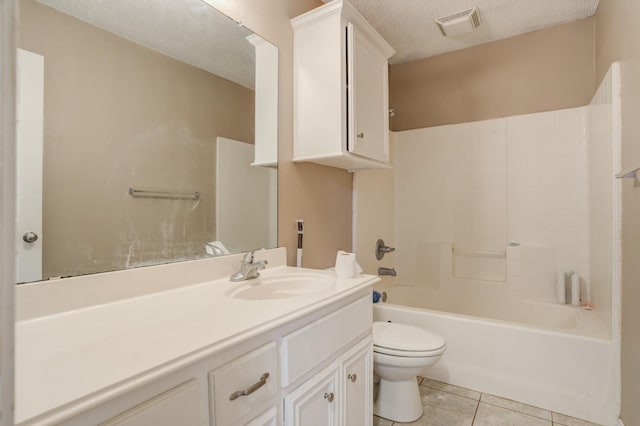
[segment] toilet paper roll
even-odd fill
[[[338,278],[353,278],[357,276],[362,270],[358,264],[357,265],[355,254],[342,251],[338,251],[337,253],[335,265],[335,271]]]

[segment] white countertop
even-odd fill
[[[328,288],[320,292],[291,298],[264,300],[246,300],[227,297],[225,293],[242,284],[231,282],[225,278],[42,317],[16,322],[16,423],[22,422],[138,375],[157,369],[169,369],[173,370],[329,305],[374,283],[379,278],[369,275],[361,275],[353,279],[338,279]],[[305,271],[311,271],[335,277],[333,272],[279,266],[262,271],[262,277]]]

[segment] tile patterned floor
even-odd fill
[[[432,380],[419,378],[420,392],[426,415],[412,423],[404,423],[394,422],[375,416],[373,420],[373,426],[398,426],[402,425],[417,426],[601,426],[593,423],[555,413],[525,404]]]

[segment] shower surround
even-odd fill
[[[358,259],[368,273],[378,266],[396,266],[398,278],[383,280],[389,295],[390,310],[381,305],[376,318],[414,323],[438,331],[452,345],[433,371],[434,378],[510,397],[555,410],[609,424],[616,418],[619,406],[620,294],[620,182],[613,177],[620,169],[620,65],[614,64],[589,106],[498,119],[397,132],[392,135],[392,170],[356,173],[355,186],[355,237]],[[594,304],[594,311],[555,303],[557,272],[574,271],[580,275],[583,300]],[[376,261],[372,250],[378,237],[397,248],[395,254],[381,263]],[[503,359],[500,354],[512,353],[513,346],[533,348],[531,358]],[[474,353],[495,357],[479,362]],[[469,328],[460,324],[475,324]]]

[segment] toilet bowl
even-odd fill
[[[416,377],[421,372],[427,367],[439,360],[446,347],[444,339],[440,336],[421,328],[405,324],[386,322],[373,322],[373,353],[374,371],[380,380],[374,402],[374,414],[393,421],[402,422],[413,422],[422,416],[423,409]]]

